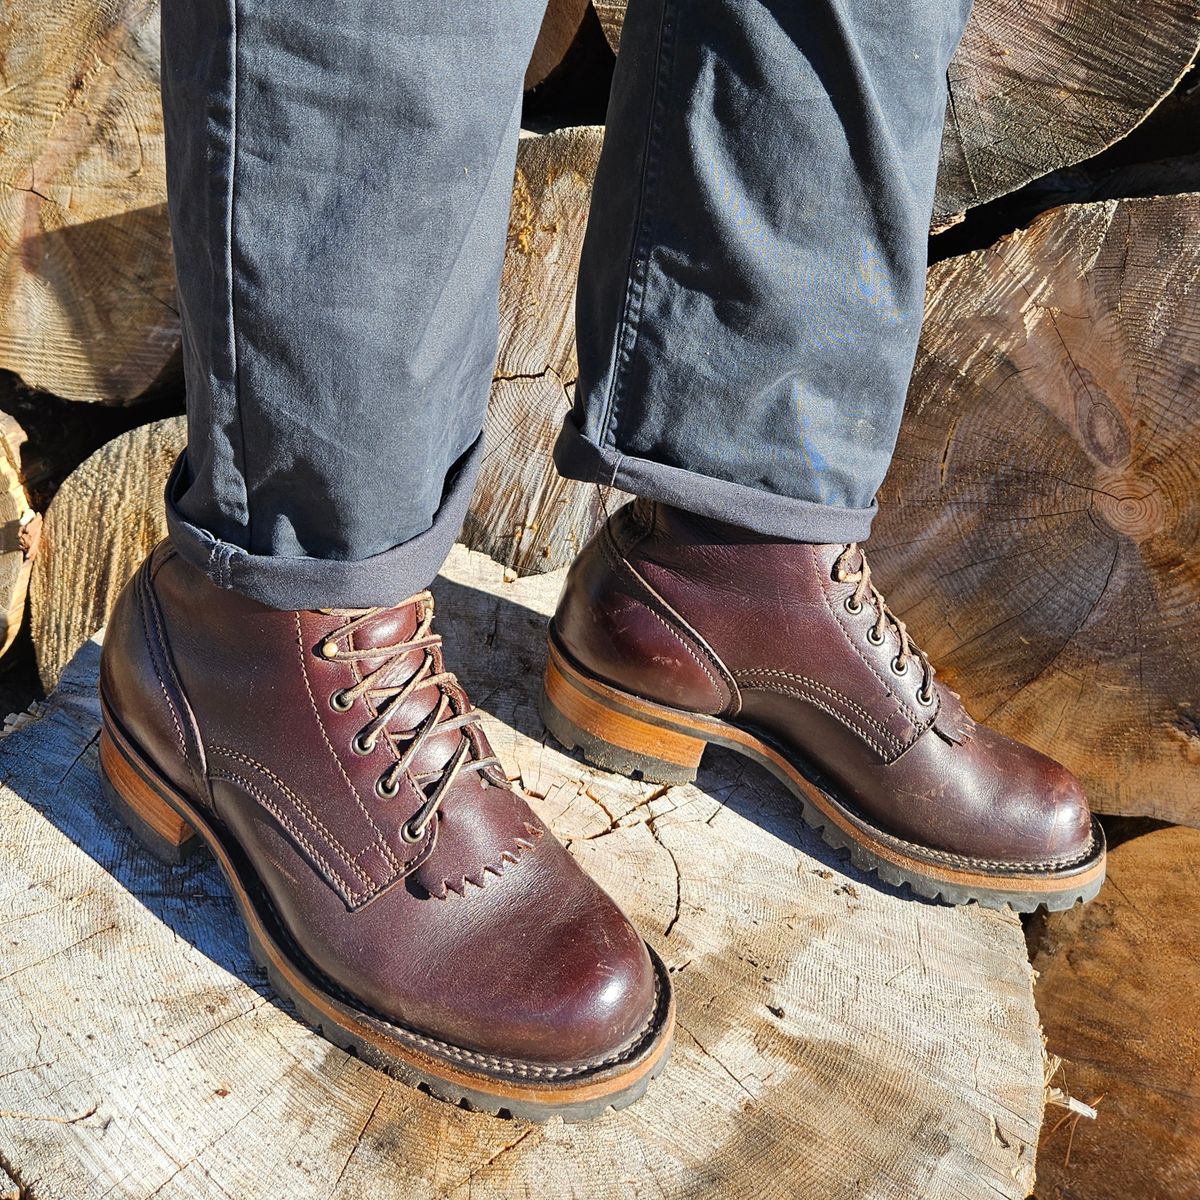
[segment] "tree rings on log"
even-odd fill
[[[6,7],[3,29],[4,86],[0,91],[0,366],[16,372],[28,385],[71,399],[126,403],[142,395],[164,370],[180,342],[166,206],[163,125],[159,97],[159,9],[151,0],[25,0]]]
[[[506,585],[500,565],[457,548],[434,588],[447,651],[484,711],[489,737],[551,827],[618,900],[668,964],[681,1008],[677,1044],[667,1070],[637,1105],[588,1123],[531,1125],[498,1120],[440,1104],[347,1056],[295,1020],[254,964],[224,881],[207,859],[171,871],[143,854],[103,807],[96,775],[96,644],[86,645],[41,713],[0,744],[0,822],[8,846],[0,865],[6,960],[0,994],[7,1023],[0,1053],[5,1098],[0,1121],[6,1167],[48,1196],[172,1200],[198,1195],[340,1199],[393,1194],[400,1179],[405,1200],[574,1196],[615,1200],[638,1194],[756,1200],[854,1195],[929,1200],[1025,1200],[1043,1103],[1043,1058],[1021,926],[1011,914],[922,903],[846,869],[796,817],[793,802],[765,772],[723,752],[710,753],[695,785],[664,789],[591,770],[547,743],[534,709],[547,620],[562,574],[531,576]]]
[[[31,592],[31,630],[40,679],[46,692],[53,689],[63,668],[92,632],[104,624],[121,589],[153,546],[166,535],[163,489],[172,464],[186,443],[186,422],[182,416],[135,428],[106,444],[70,474],[50,504],[44,520],[41,549],[36,557]]]
[[[939,263],[930,271],[925,325],[905,416],[870,548],[888,598],[977,717],[1050,753],[1078,773],[1099,811],[1200,823],[1200,659],[1195,628],[1200,599],[1200,195],[1063,206],[988,249]]]

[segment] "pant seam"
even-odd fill
[[[255,546],[249,496],[250,482],[244,412],[240,394],[240,358],[239,354],[234,245],[234,227],[236,207],[237,167],[239,148],[239,93],[240,73],[238,0],[230,0],[231,27],[230,154],[230,176],[226,230],[226,256],[229,284],[228,292],[232,398],[237,412],[238,449],[244,506],[247,549]],[[226,575],[230,574],[226,560]]]
[[[600,426],[600,440],[616,446],[616,429],[630,364],[637,347],[651,250],[650,232],[657,194],[661,140],[673,63],[676,4],[673,0],[666,0],[660,22],[657,45],[654,89],[635,229],[630,261],[629,280],[618,335],[618,349],[606,407]]]

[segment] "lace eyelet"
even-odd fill
[[[351,743],[351,747],[354,753],[360,756],[366,756],[372,753],[375,748],[376,742],[375,737],[365,738],[360,734],[355,736]]]
[[[909,665],[907,659],[901,666],[899,656],[895,656],[889,664],[891,672],[898,677],[902,677],[908,674]]]
[[[386,776],[382,776],[375,782],[375,794],[381,798],[388,799],[392,799],[396,797],[400,789],[400,785],[398,780],[394,780],[389,788],[386,782]]]
[[[322,641],[318,646],[318,652],[320,656],[326,659],[331,659],[337,656],[338,650],[335,643],[328,641]]]
[[[933,705],[934,701],[934,697],[931,691],[927,691],[923,688],[917,691],[916,696],[918,703],[924,707],[929,707]]]
[[[869,643],[875,646],[881,646],[885,640],[885,635],[878,632],[874,625],[868,631],[866,636]]]
[[[343,712],[347,711],[352,707],[354,702],[351,698],[347,697],[344,689],[338,689],[329,696],[329,702],[330,706],[334,711]]]
[[[411,826],[411,822],[405,822],[400,829],[400,835],[403,841],[410,844],[414,844],[422,840],[425,834],[425,828],[414,831]]]
[[[845,610],[852,615],[857,615],[862,612],[863,607],[862,603],[855,600],[853,594],[846,598],[844,605]]]

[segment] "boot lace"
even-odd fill
[[[916,698],[923,705],[932,705],[934,698],[932,688],[935,670],[928,658],[911,640],[905,622],[890,610],[880,592],[871,580],[871,570],[865,554],[856,542],[845,545],[833,564],[833,577],[838,582],[856,584],[855,591],[844,603],[850,614],[858,614],[868,602],[877,612],[877,619],[867,635],[872,644],[877,646],[883,643],[886,628],[889,624],[896,632],[900,643],[900,650],[891,663],[892,672],[900,677],[907,673],[909,660],[916,660],[922,672],[922,681]],[[859,565],[856,569],[851,564],[857,553]]]
[[[401,837],[410,844],[421,840],[459,774],[482,771],[482,777],[495,785],[499,782],[492,769],[500,769],[496,755],[484,754],[480,711],[472,706],[460,712],[453,691],[458,685],[455,672],[437,669],[441,636],[431,631],[435,605],[431,593],[425,590],[403,601],[397,607],[418,606],[418,625],[411,636],[391,645],[354,648],[350,636],[386,609],[377,607],[363,610],[326,610],[352,619],[340,628],[324,637],[316,649],[323,659],[357,665],[369,660],[384,660],[353,685],[332,693],[330,704],[338,711],[347,711],[364,696],[375,708],[375,715],[352,739],[351,748],[357,755],[371,754],[381,735],[391,739],[394,749],[404,745],[396,761],[376,780],[375,791],[387,800],[398,795],[401,780],[431,737],[459,730],[462,737],[448,760],[439,769],[411,773],[411,778],[426,798],[422,806],[401,826]],[[414,728],[398,729],[388,727],[395,713],[408,697],[431,688],[440,692],[435,708]],[[396,678],[409,655],[418,650],[424,652],[418,669],[402,681]]]

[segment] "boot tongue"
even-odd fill
[[[387,650],[411,639],[418,629],[422,613],[420,604],[412,603],[399,607],[381,610],[372,618],[356,629],[351,636],[355,650],[369,650],[375,648]],[[391,658],[392,654],[384,654],[378,657],[368,657],[359,660],[360,670],[365,674],[375,671]],[[402,680],[419,666],[425,652],[418,650],[411,653],[411,669],[406,672],[403,667],[397,667],[398,677]]]

